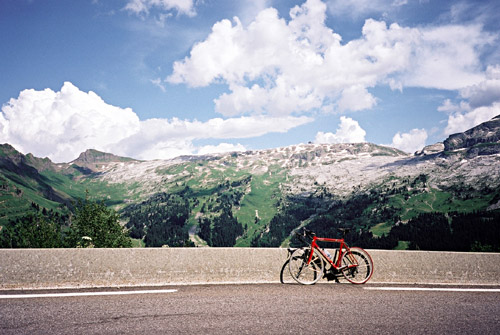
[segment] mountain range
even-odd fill
[[[291,215],[288,223],[281,226],[282,232],[274,237],[273,245],[286,244],[291,230],[323,215],[335,221],[334,214],[356,229],[369,231],[375,236],[386,235],[394,225],[407,222],[422,213],[436,213],[487,211],[497,211],[500,207],[500,115],[490,120],[462,133],[452,135],[442,142],[427,146],[412,155],[393,148],[367,143],[331,144],[300,144],[281,148],[199,156],[182,156],[174,159],[142,161],[89,149],[70,163],[54,163],[49,159],[22,154],[9,144],[0,145],[0,225],[24,215],[34,204],[53,211],[70,211],[75,201],[88,195],[104,202],[122,215],[122,223],[135,232],[133,237],[144,241],[157,223],[168,225],[175,221],[196,245],[217,245],[215,228],[223,222],[238,222],[235,238],[225,244],[239,246],[262,245],[258,240],[272,240],[268,235],[273,231],[280,216]],[[359,222],[349,219],[349,211],[358,213]],[[177,208],[183,215],[172,213],[172,208]],[[179,217],[185,218],[185,222],[179,223]],[[233,229],[221,229],[221,234]],[[225,214],[229,221],[221,219]]]

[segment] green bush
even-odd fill
[[[119,215],[113,210],[108,208],[101,202],[97,202],[87,199],[79,202],[70,226],[68,236],[66,240],[69,247],[86,247],[109,248],[132,247],[132,242],[127,232],[119,223]]]

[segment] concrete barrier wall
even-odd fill
[[[279,283],[282,267],[287,258],[287,250],[279,248],[136,248],[132,249],[0,249],[0,289],[20,289],[86,287],[147,286],[191,284],[242,283]],[[447,284],[500,285],[500,253],[474,253],[368,250],[373,259],[375,271],[370,283],[424,283]],[[285,282],[293,282],[286,269],[283,278]]]

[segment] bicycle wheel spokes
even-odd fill
[[[324,267],[323,261],[320,255],[314,249],[312,259],[310,263],[307,263],[311,250],[310,248],[302,248],[294,251],[291,255],[289,261],[289,270],[290,274],[298,283],[307,285],[311,285],[315,283],[322,278]]]
[[[353,247],[343,255],[342,260],[342,272],[345,278],[350,282],[356,284],[363,284],[369,280],[373,273],[373,262],[371,258],[367,252],[361,248]]]

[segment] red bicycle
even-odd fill
[[[303,229],[302,234],[296,233],[299,238],[310,246],[296,249],[292,252],[288,261],[288,265],[290,274],[299,284],[310,285],[314,284],[324,276],[325,260],[331,265],[331,271],[335,273],[340,273],[350,282],[354,284],[364,284],[370,279],[373,273],[373,262],[371,257],[364,249],[357,247],[350,248],[346,243],[343,238],[339,239],[317,237],[311,230]],[[317,245],[317,241],[338,243],[339,247],[334,257],[331,257],[329,253]],[[350,229],[339,228],[344,237]],[[307,242],[308,238],[312,242]]]

